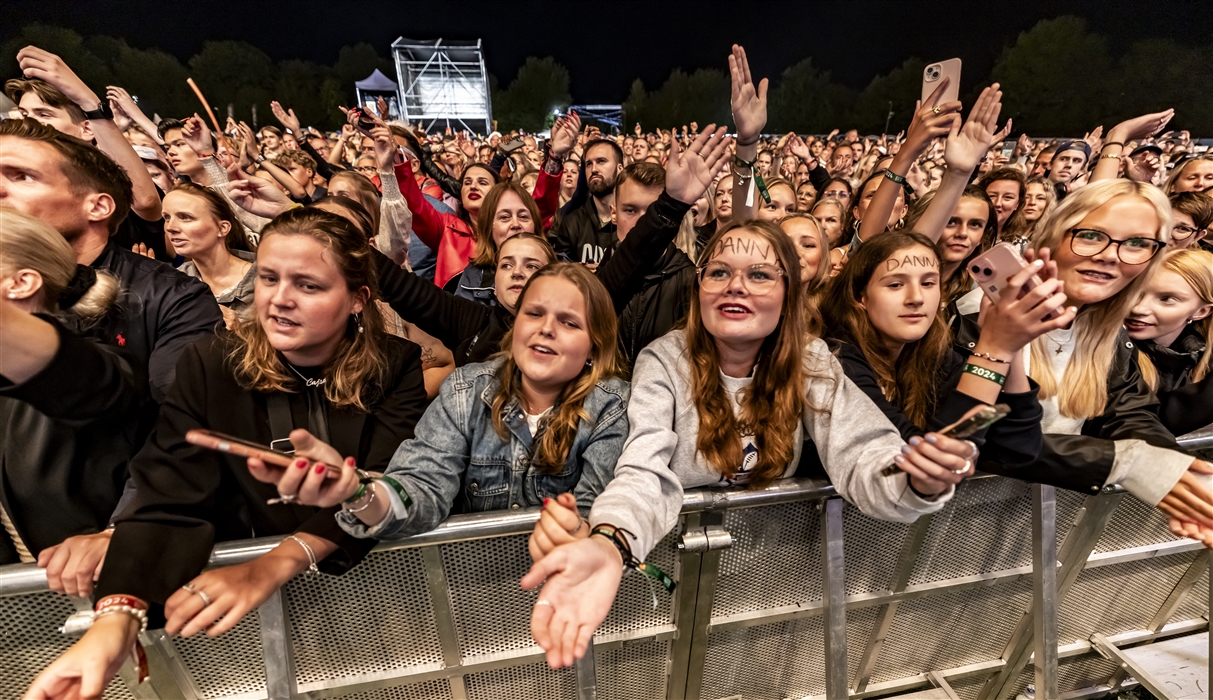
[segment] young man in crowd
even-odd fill
[[[285,175],[282,184],[287,187],[291,194],[292,199],[305,204],[316,201],[326,196],[328,192],[326,188],[315,183],[316,177],[316,161],[306,153],[300,150],[287,150],[272,160],[273,165],[280,169]],[[270,171],[278,180],[279,174]]]
[[[193,183],[208,187],[212,185],[212,179],[205,169],[198,155],[187,142],[184,135],[184,124],[181,120],[173,119],[163,119],[158,126],[159,134],[164,142],[169,162],[179,177],[183,176]]]
[[[584,205],[576,209],[560,220],[549,233],[557,253],[563,259],[582,263],[594,268],[601,263],[607,252],[613,249],[617,240],[615,226],[612,222],[612,211],[615,201],[614,191],[618,174],[623,170],[623,152],[616,143],[605,139],[599,139],[588,144],[585,149],[582,166],[590,196]]]
[[[1054,184],[1059,200],[1063,199],[1070,189],[1072,181],[1081,174],[1090,158],[1091,148],[1084,140],[1068,140],[1059,143],[1051,159],[1048,177]]]
[[[270,159],[277,157],[284,149],[282,141],[282,130],[272,125],[268,125],[261,128],[258,132],[257,137],[260,144],[261,153],[265,158]]]

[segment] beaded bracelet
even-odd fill
[[[963,369],[964,372],[998,384],[1000,386],[1005,385],[1005,376],[987,368],[971,364],[966,364]]]
[[[971,352],[970,356],[976,357],[1000,364],[1006,365],[1010,365],[1011,361],[996,358],[987,353],[981,352]]]
[[[640,561],[632,554],[630,546],[621,535],[625,534],[635,537],[631,533],[611,525],[604,524],[594,527],[591,531],[590,536],[598,535],[605,538],[614,545],[620,554],[625,568],[637,570],[659,583],[671,594],[674,590],[677,584],[657,566]]]
[[[132,617],[139,621],[140,625],[140,633],[145,632],[148,626],[148,620],[146,610],[127,605],[109,605],[103,608],[99,608],[92,617],[94,621],[106,615],[117,614],[121,613]]]

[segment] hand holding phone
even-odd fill
[[[982,406],[970,411],[965,417],[937,432],[942,436],[960,440],[964,440],[1007,416],[1010,412],[1010,408],[1005,404],[999,404],[992,406]],[[903,472],[897,465],[890,465],[881,471],[881,476],[888,477]]]
[[[185,438],[188,443],[208,449],[242,457],[258,459],[268,467],[287,468],[303,457],[296,457],[293,449],[289,452],[256,443],[215,431],[196,429],[187,431]],[[335,478],[341,475],[340,466],[326,465],[326,478]],[[276,443],[289,442],[284,440]]]
[[[948,79],[948,84],[935,104],[940,105],[958,100],[962,62],[958,57],[944,61],[930,64],[924,69],[921,93],[921,99],[924,105],[943,79]]]
[[[1028,263],[1019,252],[1017,248],[1006,242],[1000,242],[984,253],[971,260],[967,268],[982,291],[995,302],[999,301],[1010,279],[1028,266]],[[1039,285],[1042,281],[1038,275],[1032,275],[1023,287],[1023,291],[1029,291]]]

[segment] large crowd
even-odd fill
[[[1213,256],[1205,240],[1213,221],[1213,159],[1183,133],[1166,132],[1170,109],[1062,141],[1008,137],[997,83],[968,105],[941,99],[947,80],[919,104],[905,133],[868,138],[857,133],[767,136],[767,80],[755,80],[740,46],[730,56],[732,124],[607,135],[568,112],[543,137],[517,132],[476,135],[388,120],[386,105],[351,107],[340,133],[305,127],[288,105],[272,104],[279,128],[192,114],[153,122],[121,86],[94,92],[55,54],[30,46],[17,55],[24,76],[4,86],[18,107],[0,126],[0,563],[37,562],[53,590],[95,601],[90,630],[35,679],[27,698],[97,698],[149,625],[183,636],[223,634],[297,574],[339,575],[358,565],[377,541],[428,532],[452,514],[538,507],[524,588],[539,589],[530,627],[552,668],[572,665],[610,609],[622,576],[633,569],[671,590],[676,582],[645,559],[677,522],[685,488],[757,489],[791,476],[821,477],[868,516],[905,523],[940,509],[976,470],[1091,494],[1120,487],[1164,512],[1174,533],[1213,545],[1212,466],[1180,450],[1175,437],[1212,423]],[[252,537],[285,537],[271,552],[245,564],[203,571],[215,543]],[[210,430],[275,451],[247,458],[206,448],[190,431]],[[1002,418],[968,435],[951,429],[994,405]]]

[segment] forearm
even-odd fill
[[[1091,183],[1102,180],[1111,180],[1118,178],[1120,165],[1120,156],[1124,152],[1123,137],[1114,135],[1110,133],[1107,141],[1095,156],[1096,162],[1089,179]]]
[[[14,384],[22,384],[49,366],[59,348],[59,338],[53,326],[7,301],[0,300],[0,327],[3,331],[0,335],[0,375]]]
[[[261,163],[261,167],[267,171],[278,183],[287,189],[292,199],[298,201],[305,201],[308,199],[307,194],[303,187],[292,177],[278,166],[267,159]]]
[[[944,175],[933,199],[915,227],[915,231],[924,235],[937,242],[941,236],[968,183],[969,173],[958,173],[949,169]]]
[[[95,120],[90,123],[98,148],[121,166],[131,180],[132,188],[132,211],[146,221],[153,221],[162,218],[161,201],[156,187],[141,159],[114,123],[109,120]]]
[[[860,224],[858,235],[861,241],[866,241],[884,231],[895,206],[897,198],[901,185],[888,178],[882,178],[874,195]]]

